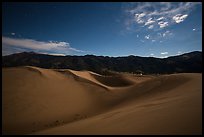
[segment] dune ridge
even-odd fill
[[[88,71],[77,71],[66,69],[44,69],[36,67],[26,66],[25,67],[3,68],[3,74],[2,81],[3,87],[2,98],[3,134],[201,134],[202,132],[202,84],[201,74],[197,73],[186,73],[166,75],[156,76],[151,75],[141,76],[126,74],[121,74],[113,76],[104,76]]]

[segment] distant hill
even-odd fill
[[[145,57],[133,56],[119,57],[97,56],[92,55],[78,56],[55,56],[43,54],[39,54],[34,52],[25,52],[4,56],[2,58],[2,67],[12,67],[29,65],[30,66],[35,66],[43,68],[49,68],[56,69],[60,68],[63,69],[84,70],[88,70],[99,73],[104,73],[108,71],[126,72],[137,73],[142,72],[146,74],[153,74],[158,73],[162,74],[171,73],[193,72],[200,73],[202,72],[202,52],[194,51],[195,52],[186,53],[181,55],[160,59],[161,58]]]

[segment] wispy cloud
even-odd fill
[[[173,33],[167,30],[168,31],[165,31],[162,35],[163,37],[167,37],[168,36],[173,35]]]
[[[165,31],[156,33],[156,34],[153,33],[145,35],[143,38],[152,42],[160,42],[160,43],[168,39],[173,37],[174,35],[172,31],[167,30]]]
[[[149,29],[153,29],[154,25],[151,25],[147,28]]]
[[[176,55],[181,55],[183,53],[180,51],[178,51]]]
[[[154,3],[148,2],[136,2],[134,3],[129,3],[132,5],[125,10],[128,15],[129,13],[129,17],[134,19],[135,20],[130,23],[135,23],[139,25],[144,26],[150,29],[153,28],[148,25],[154,25],[154,30],[158,30],[170,26],[174,24],[178,24],[184,21],[188,17],[190,12],[192,11],[195,6],[196,5],[201,3],[191,2],[152,2]]]
[[[154,36],[154,40],[155,39],[161,43],[162,42],[166,39],[168,39],[172,37],[173,36],[174,36],[173,32],[168,30],[165,31],[156,33],[158,34]]]
[[[168,54],[168,52],[161,52],[162,55],[164,55]]]
[[[146,39],[150,39],[150,35],[146,35],[145,38]]]
[[[25,50],[25,51],[29,50],[41,52],[57,54],[69,54],[71,52],[84,52],[84,51],[76,49],[70,46],[71,45],[67,42],[65,42],[49,41],[50,42],[39,41],[31,39],[21,39],[5,37],[3,35],[2,40],[2,45],[3,49],[1,50],[8,49],[14,49],[16,48],[22,50],[20,51]]]

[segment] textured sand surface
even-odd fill
[[[2,127],[3,134],[202,134],[202,74],[188,73],[153,76],[148,75],[142,76],[127,74],[119,74],[115,76],[104,76],[88,71],[76,71],[67,69],[59,70],[44,69],[35,67],[25,66],[26,67],[2,68]]]

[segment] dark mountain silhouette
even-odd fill
[[[110,71],[125,72],[138,73],[142,72],[146,74],[150,74],[161,73],[161,74],[170,73],[194,72],[198,73],[202,72],[202,52],[194,51],[195,52],[186,53],[181,55],[160,59],[161,58],[147,57],[132,56],[120,57],[96,56],[95,55],[75,56],[55,56],[43,54],[39,54],[34,52],[25,52],[4,56],[2,58],[2,67],[12,67],[29,65],[44,68],[49,68],[56,69],[60,68],[63,69],[84,70],[88,70],[99,73],[104,73]]]

